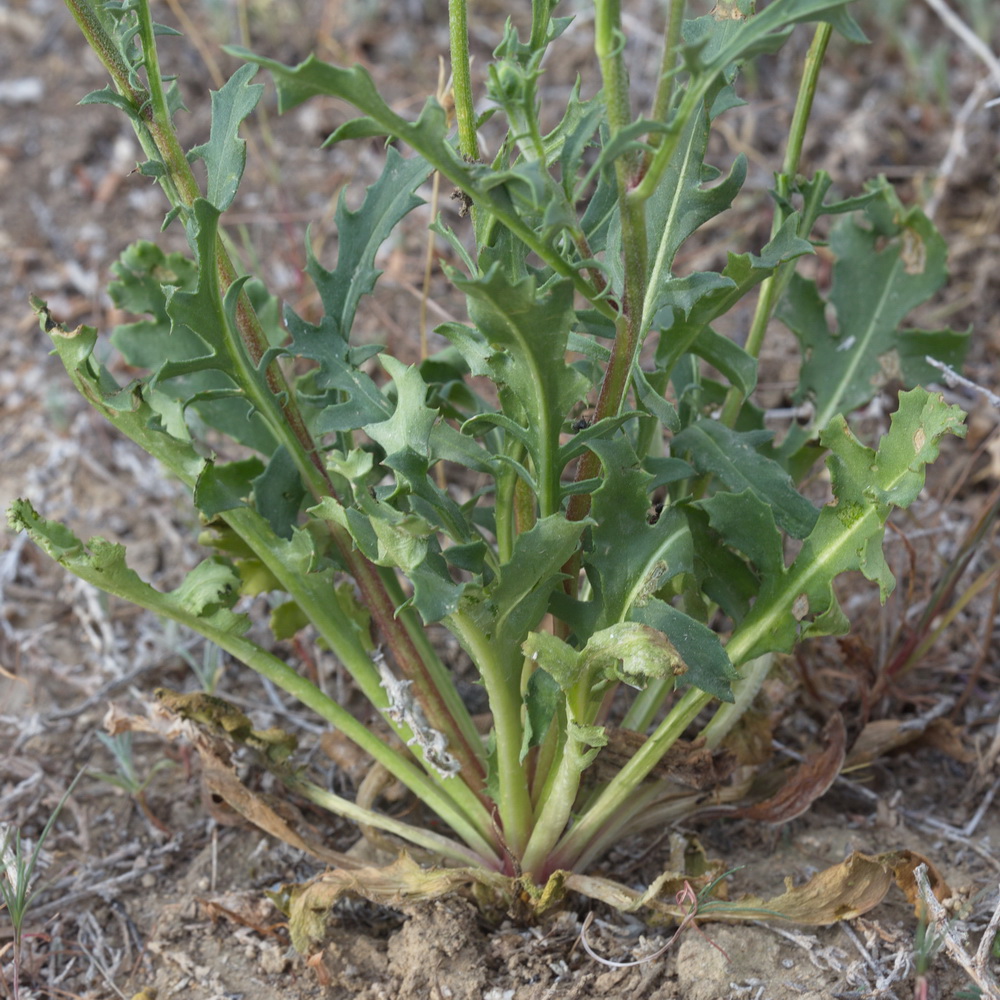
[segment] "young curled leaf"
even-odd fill
[[[680,654],[668,637],[656,629],[636,622],[622,622],[593,633],[581,655],[581,666],[641,690],[650,679],[671,677],[686,671],[686,666]]]

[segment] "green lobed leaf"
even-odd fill
[[[291,537],[292,531],[297,522],[302,503],[306,496],[306,490],[292,455],[283,446],[279,446],[270,457],[266,467],[253,481],[253,493],[256,509],[268,522],[273,532],[279,537],[287,539]]]
[[[584,557],[586,569],[597,596],[595,609],[599,609],[592,628],[605,628],[630,616],[631,609],[646,602],[668,579],[691,569],[692,549],[685,518],[671,508],[664,510],[654,523],[650,523],[651,498],[649,492],[654,476],[642,468],[630,443],[622,436],[611,440],[593,441],[590,446],[600,457],[604,471],[602,484],[593,494],[591,511],[595,521],[588,550]],[[589,633],[580,636],[581,642],[589,637]]]
[[[546,477],[550,481],[549,502],[557,502],[559,470],[556,466],[561,432],[565,417],[590,389],[589,381],[565,361],[568,332],[575,321],[572,284],[561,279],[540,292],[531,276],[512,283],[496,264],[484,275],[474,280],[453,276],[454,284],[466,294],[470,316],[489,345],[502,350],[503,356],[486,356],[481,363],[493,378],[510,389],[524,414],[506,413],[514,421],[521,417],[538,478]],[[475,347],[466,338],[464,343],[454,340],[475,373],[478,367],[466,348]],[[451,338],[459,332],[450,326],[442,332]]]
[[[749,557],[764,579],[784,571],[783,537],[776,524],[773,508],[750,488],[740,493],[721,492],[695,504],[708,514],[711,527],[719,534],[726,543]]]
[[[429,473],[432,460],[432,437],[441,420],[438,412],[426,405],[427,388],[417,366],[407,366],[389,356],[382,356],[382,363],[392,379],[397,392],[396,406],[390,418],[363,427],[364,432],[385,449],[384,465],[396,472],[397,484],[393,494],[406,494],[411,506],[421,509],[426,517],[457,543],[470,542],[473,533],[462,510],[444,490],[438,488]]]
[[[772,510],[775,522],[792,537],[803,538],[812,530],[819,513],[811,502],[800,494],[785,469],[777,462],[761,453],[758,448],[771,440],[771,431],[736,432],[715,420],[702,418],[691,424],[673,439],[672,450],[675,455],[686,458],[700,473],[715,476],[730,492],[738,493],[748,490],[758,497],[762,504]]]
[[[193,148],[188,155],[190,160],[203,159],[208,176],[207,199],[221,212],[230,206],[236,194],[246,162],[246,143],[238,135],[240,125],[254,110],[264,90],[263,85],[249,83],[258,70],[255,66],[248,64],[239,68],[220,90],[211,92],[211,126],[209,142]]]
[[[114,267],[117,279],[109,288],[114,300],[128,311],[149,314],[149,318],[117,327],[111,340],[131,364],[153,370],[144,387],[149,404],[158,411],[161,421],[179,435],[182,417],[198,436],[205,436],[199,421],[266,455],[275,447],[274,437],[259,414],[255,413],[238,387],[233,364],[224,347],[225,329],[231,327],[236,288],[228,310],[220,295],[215,265],[218,212],[209,202],[199,198],[190,224],[199,261],[190,261],[178,254],[165,254],[151,243],[140,242],[126,249]]]
[[[33,297],[32,305],[39,317],[42,330],[51,337],[56,352],[81,395],[116,427],[156,458],[185,484],[193,488],[204,464],[204,459],[192,446],[189,440],[172,436],[164,432],[159,413],[152,408],[146,398],[148,391],[137,379],[122,387],[105,367],[97,362],[93,356],[97,338],[97,331],[85,325],[71,331],[53,321],[44,302]]]
[[[691,351],[718,370],[744,397],[748,397],[756,388],[758,366],[757,359],[728,337],[718,334],[710,327],[705,327],[691,346]]]
[[[912,345],[898,329],[906,315],[936,292],[946,280],[946,245],[934,226],[918,208],[904,210],[891,188],[881,187],[878,198],[869,202],[864,210],[872,225],[865,227],[849,216],[837,222],[829,243],[836,256],[829,302],[836,314],[835,330],[826,321],[827,306],[813,282],[794,274],[777,315],[799,338],[804,359],[796,400],[811,399],[816,407],[814,430],[821,431],[838,413],[847,413],[866,404],[888,378],[927,372],[911,363]],[[966,336],[941,330],[928,340],[928,346],[944,352],[952,363],[963,354]],[[907,366],[900,365],[900,356],[907,358]],[[795,436],[798,444],[804,434]]]
[[[539,519],[531,529],[518,535],[514,543],[511,559],[500,567],[498,575],[490,585],[480,588],[469,588],[463,597],[461,607],[490,641],[505,650],[519,649],[528,632],[535,627],[547,610],[552,593],[564,578],[563,566],[576,550],[581,533],[589,525],[588,521],[569,521],[560,513]]]
[[[643,306],[647,324],[659,307],[660,287],[670,278],[677,250],[688,237],[708,221],[728,209],[744,183],[747,171],[746,158],[740,153],[726,178],[708,188],[703,187],[706,169],[704,161],[710,130],[707,110],[692,115],[679,140],[678,146],[661,182],[646,204],[646,223],[649,241],[648,254],[649,265],[647,303]]]
[[[218,514],[235,508],[249,505],[252,497],[254,480],[264,472],[264,464],[259,458],[253,457],[248,459],[220,464],[213,461],[207,462],[198,478],[194,493],[194,503],[207,519],[212,519]]]
[[[883,602],[895,583],[881,552],[885,523],[893,507],[908,507],[924,484],[924,466],[936,457],[941,437],[949,433],[964,436],[964,415],[958,407],[947,405],[942,397],[919,388],[900,394],[900,402],[887,434],[881,439],[876,453],[860,444],[839,415],[821,435],[821,443],[831,451],[829,461],[835,500],[824,508],[790,568],[765,578],[754,606],[733,633],[727,648],[737,664],[769,651],[788,651],[800,638],[845,632],[849,625],[833,593],[833,580],[841,573],[856,569],[878,584]]]
[[[660,285],[653,308],[653,325],[661,330],[657,348],[657,367],[670,372],[680,356],[692,351],[698,352],[698,339],[711,322],[728,311],[755,286],[773,273],[781,264],[813,252],[811,244],[796,235],[798,217],[792,214],[783,224],[778,233],[763,247],[759,256],[749,253],[728,255],[727,264],[721,274],[702,272],[682,278],[671,278]],[[707,350],[718,349],[715,334]]]
[[[382,272],[373,265],[377,252],[402,219],[424,201],[414,193],[432,171],[430,165],[420,157],[405,158],[391,145],[386,151],[385,165],[377,181],[367,188],[363,202],[357,210],[352,211],[347,208],[344,194],[339,198],[335,216],[338,238],[338,256],[334,271],[325,271],[316,262],[308,271],[316,284],[327,315],[332,318],[341,337],[349,339],[358,303],[363,296],[370,293]]]
[[[786,0],[768,5],[762,12],[754,14],[749,0],[724,0],[713,13],[685,24],[685,40],[689,45],[684,51],[685,61],[693,67],[704,71],[721,70],[737,62],[747,60],[755,55],[775,51],[783,42],[794,25],[801,22],[827,20],[851,41],[863,43],[868,40],[844,8],[853,0]]]
[[[720,542],[719,534],[710,527],[707,513],[700,507],[688,507],[685,512],[692,537],[694,553],[694,577],[700,589],[709,600],[715,602],[724,613],[737,624],[743,619],[757,596],[760,584],[759,578],[731,546]],[[738,549],[738,535],[730,544]]]
[[[307,242],[307,272],[315,284],[324,307],[324,316],[318,325],[306,322],[288,308],[285,318],[291,338],[288,353],[318,362],[319,370],[311,379],[324,394],[312,402],[319,412],[313,419],[313,429],[317,434],[350,430],[385,419],[393,411],[390,403],[361,365],[380,349],[373,347],[351,348],[349,340],[359,300],[371,292],[382,272],[373,263],[381,246],[405,216],[423,201],[413,193],[429,172],[429,166],[418,158],[405,159],[390,147],[382,174],[367,190],[361,206],[355,211],[348,210],[342,194],[335,216],[338,232],[338,258],[334,270],[327,270],[319,263]]]
[[[251,624],[245,616],[233,614],[229,609],[239,592],[239,579],[231,566],[214,557],[205,560],[189,573],[177,589],[165,593],[155,590],[126,565],[124,546],[96,537],[84,543],[63,525],[42,519],[27,500],[16,500],[9,509],[8,520],[12,530],[23,531],[52,558],[80,578],[107,592],[195,628],[198,622],[205,622],[212,628],[234,636],[242,636]]]
[[[633,367],[632,374],[632,381],[638,400],[648,413],[663,427],[674,433],[680,430],[680,419],[674,406],[653,386],[647,373],[641,369],[637,360]]]
[[[645,603],[634,606],[629,616],[635,621],[650,626],[667,637],[684,665],[675,669],[677,687],[691,685],[729,703],[733,700],[731,683],[739,677],[718,635],[704,624],[657,598],[652,598]]]

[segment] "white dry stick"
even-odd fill
[[[980,989],[984,998],[991,1000],[1000,1000],[1000,985],[990,968],[992,942],[1000,923],[1000,904],[994,913],[975,957],[968,952],[966,931],[936,898],[929,884],[926,864],[921,864],[915,869],[914,874],[921,901],[925,905],[929,924],[933,924],[936,933],[950,957],[959,965]]]
[[[968,123],[975,110],[981,106],[991,107],[997,100],[982,104],[987,92],[992,88],[1000,90],[1000,60],[980,38],[941,0],[924,0],[928,5],[977,57],[984,62],[990,73],[990,78],[979,82],[964,103],[957,116],[947,151],[941,162],[932,195],[925,207],[925,214],[932,220],[943,198],[956,163],[966,153],[965,134]]]
[[[946,384],[953,388],[959,385],[983,396],[993,406],[1000,409],[1000,396],[961,375],[948,365],[928,355],[924,357],[925,362],[942,372]]]
[[[989,70],[995,84],[1000,90],[1000,60],[980,38],[942,0],[924,0],[928,5],[939,16],[946,26],[956,34],[974,54],[984,62]]]
[[[932,192],[923,210],[929,219],[933,219],[947,191],[951,176],[957,164],[967,153],[965,138],[969,121],[976,110],[980,107],[987,92],[994,87],[990,80],[983,79],[977,82],[957,114],[947,150],[938,167],[937,174]]]

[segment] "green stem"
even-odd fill
[[[497,791],[495,799],[507,849],[513,858],[520,859],[526,847],[533,813],[529,788],[520,757],[523,739],[522,706],[518,680],[521,666],[520,652],[500,649],[464,612],[456,612],[445,619],[445,624],[461,643],[476,665],[485,686],[493,718]]]
[[[636,696],[621,722],[622,727],[642,733],[646,731],[666,699],[673,690],[675,685],[675,678],[660,678],[649,682],[646,687]]]
[[[609,784],[580,820],[555,847],[550,862],[553,867],[573,869],[593,838],[598,837],[604,827],[619,811],[628,809],[628,805],[640,784],[713,696],[692,686],[672,709],[666,718]]]
[[[330,792],[315,784],[290,774],[278,774],[285,785],[322,808],[361,826],[370,826],[398,836],[441,857],[463,865],[500,869],[499,858],[492,852],[486,857],[437,833],[408,824],[394,818],[360,806],[356,803]]]
[[[636,353],[642,338],[642,310],[647,272],[647,239],[644,207],[632,189],[636,164],[627,157],[619,157],[615,164],[622,229],[624,276],[624,297],[621,314],[616,317],[616,337],[595,410],[594,421],[618,414],[625,398]],[[595,4],[595,48],[602,72],[611,140],[630,123],[631,115],[627,72],[624,61],[624,40],[620,25],[620,0],[598,0]],[[596,477],[600,471],[600,460],[595,452],[588,450],[577,465],[576,482]],[[589,494],[579,493],[570,498],[566,514],[570,520],[583,519],[589,512],[591,499]],[[573,586],[575,576],[569,567],[569,586]]]
[[[651,112],[651,121],[666,122],[673,99],[678,49],[680,45],[684,14],[685,0],[668,0],[669,13],[665,28],[662,58],[657,87]],[[650,145],[655,149],[662,141],[662,133],[654,133],[649,138]]]
[[[482,739],[469,711],[458,692],[450,671],[442,661],[424,629],[408,614],[398,616],[421,663],[425,666],[434,690],[440,693],[444,709],[458,728],[458,734],[461,740],[460,751],[456,754],[460,759],[474,761],[470,768],[474,778],[473,787],[482,803],[486,804],[485,793],[486,769]],[[400,608],[407,599],[395,573],[391,568],[383,567],[379,569],[384,587],[394,607]]]
[[[101,16],[89,0],[65,0],[67,7],[91,48],[98,57],[111,77],[118,92],[131,103],[138,115],[145,108],[150,94],[134,82],[132,71],[125,61],[106,28]]]
[[[789,134],[789,138],[781,174],[778,179],[778,192],[783,198],[788,196],[799,168],[805,135],[813,104],[823,59],[832,33],[832,24],[824,21],[817,25],[812,42],[806,56],[803,73]],[[779,229],[783,218],[773,227],[772,234]]]
[[[631,827],[637,817],[642,816],[663,794],[662,783],[655,783],[636,789],[618,813],[608,818],[604,826],[594,837],[577,859],[574,866],[577,871],[587,871],[593,862],[631,833]],[[669,824],[664,823],[661,828],[668,828]]]
[[[621,129],[628,125],[631,119],[627,72],[624,60],[624,36],[620,25],[621,17],[620,0],[595,0],[595,50],[601,70],[608,123],[612,140]]]
[[[583,758],[588,749],[570,734],[564,740],[559,764],[546,782],[539,800],[541,807],[536,816],[530,838],[522,858],[523,870],[537,878],[543,877],[553,847],[564,832],[579,792],[582,775],[585,768]]]
[[[471,161],[478,161],[479,153],[475,113],[472,92],[467,17],[467,0],[449,0],[448,8],[452,82],[460,153]]]
[[[143,0],[136,9],[143,52],[143,58],[150,94],[150,105],[152,113],[150,129],[167,171],[174,180],[184,205],[190,208],[199,196],[200,192],[196,179],[174,129],[158,61],[158,54],[148,0]]]
[[[800,163],[804,139],[813,103],[822,62],[832,33],[832,25],[821,21],[816,28],[812,42],[807,53],[790,129],[782,169],[776,178],[776,193],[778,197],[772,222],[772,239],[777,233],[788,216],[786,208]],[[796,263],[788,261],[762,283],[744,350],[754,358],[758,357],[762,348],[768,325]],[[744,400],[743,393],[734,385],[729,390],[720,415],[720,421],[730,427],[734,425]]]
[[[532,0],[532,18],[530,38],[529,44],[532,50],[537,51],[545,47],[551,16],[551,10],[558,0]]]
[[[561,711],[556,714],[542,743],[536,749],[531,789],[531,799],[536,817],[547,800],[547,790],[554,774],[554,770],[563,751],[565,727],[564,718],[565,713]]]

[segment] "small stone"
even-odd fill
[[[262,969],[267,973],[275,975],[281,974],[287,971],[289,964],[286,949],[276,945],[271,945],[262,949],[259,961]]]

